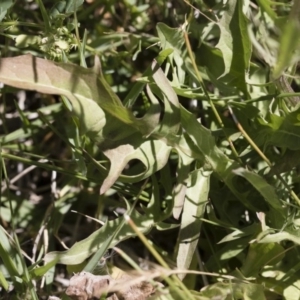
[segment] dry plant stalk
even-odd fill
[[[142,281],[136,282],[134,277],[124,274],[119,279],[114,279],[109,275],[94,275],[88,272],[81,272],[74,275],[70,280],[70,284],[66,291],[66,295],[68,295],[71,299],[76,300],[83,300],[98,299],[104,294],[108,295],[107,296],[106,300],[145,300],[150,296],[155,295],[156,289],[153,285],[146,281]],[[116,286],[121,287],[116,291]],[[163,286],[159,282],[158,285]]]

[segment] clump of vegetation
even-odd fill
[[[0,139],[1,145],[0,270],[1,298],[6,299],[45,299],[49,296],[65,299],[91,299],[95,296],[107,299],[261,299],[298,299],[300,295],[299,266],[299,155],[300,143],[298,78],[300,11],[300,3],[284,0],[280,2],[235,0],[178,1],[126,0],[122,1],[82,0],[55,1],[8,0],[0,2],[1,57],[0,61],[1,109]],[[108,262],[107,253],[114,248],[114,259]],[[117,284],[125,279],[127,286]],[[68,287],[68,279],[74,274]]]

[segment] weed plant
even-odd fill
[[[1,299],[46,299],[51,295],[69,299],[64,293],[67,279],[76,271],[96,272],[100,265],[110,274],[117,270],[117,265],[126,273],[129,264],[149,279],[159,278],[164,284],[159,299],[300,299],[299,172],[300,159],[299,94],[299,53],[300,1],[198,0],[192,2],[167,0],[74,0],[60,1],[6,0],[0,2],[0,77],[1,87],[0,110],[0,165],[1,169],[0,240],[0,273]],[[115,260],[109,263],[106,252],[115,248]]]

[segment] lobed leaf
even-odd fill
[[[100,192],[102,194],[106,192],[114,183],[119,177],[126,166],[130,160],[136,159],[142,162],[145,167],[139,174],[128,176],[123,175],[122,178],[129,182],[139,181],[144,179],[148,177],[155,172],[159,170],[167,163],[171,149],[171,147],[166,146],[166,144],[159,140],[138,141],[138,144],[131,138],[130,144],[124,144],[112,149],[105,150],[104,153],[107,156],[111,163],[110,170],[108,175],[104,181],[101,187]]]

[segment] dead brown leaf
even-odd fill
[[[146,281],[133,281],[134,277],[125,274],[121,277],[117,279],[113,279],[110,275],[94,275],[88,272],[81,272],[74,275],[70,280],[70,284],[66,291],[66,295],[68,295],[71,299],[76,300],[88,300],[96,298],[99,299],[103,294],[107,294],[107,300],[145,300],[156,292],[156,289],[153,285]],[[115,286],[118,286],[118,290],[116,290]],[[161,285],[160,283],[157,284]]]

